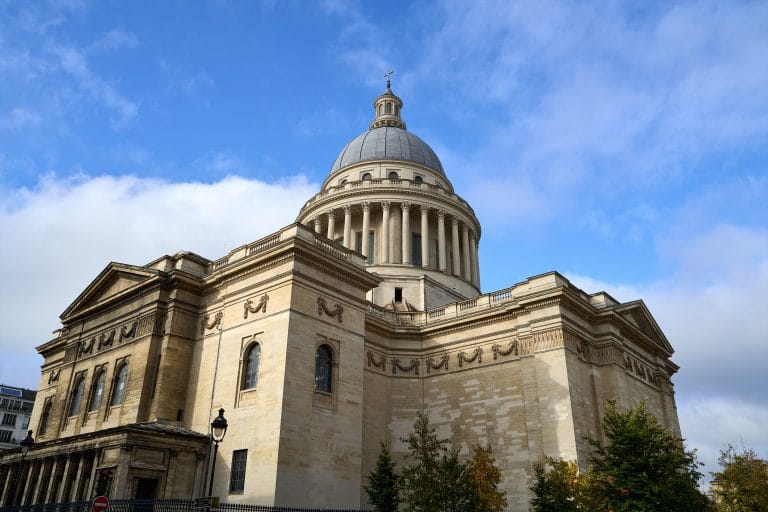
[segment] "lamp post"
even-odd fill
[[[19,466],[17,467],[15,479],[14,494],[11,500],[11,505],[15,505],[19,493],[20,475],[24,459],[32,446],[35,444],[34,438],[32,436],[32,430],[28,430],[28,433],[25,439],[20,442],[21,452],[21,458],[19,462]]]
[[[212,496],[212,490],[215,472],[215,467],[218,445],[223,439],[226,433],[228,425],[226,420],[223,415],[225,411],[222,407],[219,410],[219,415],[211,422],[211,434],[214,445],[214,450],[211,473],[208,496]]]

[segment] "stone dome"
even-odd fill
[[[417,136],[402,128],[391,126],[380,126],[369,130],[360,135],[347,144],[337,157],[331,169],[331,173],[347,166],[367,161],[380,160],[391,160],[415,163],[432,169],[445,176],[440,160],[430,146]]]

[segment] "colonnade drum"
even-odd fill
[[[388,87],[374,102],[375,117],[368,131],[355,138],[341,151],[319,193],[308,200],[299,214],[297,221],[365,256],[368,269],[383,278],[381,285],[369,293],[369,299],[378,305],[400,310],[423,310],[480,295],[478,252],[481,228],[471,206],[455,193],[436,154],[423,140],[406,130],[400,115],[402,102]]]

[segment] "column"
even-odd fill
[[[364,202],[362,205],[363,210],[362,233],[362,240],[361,245],[362,251],[362,255],[367,258],[369,256],[368,251],[369,226],[370,224],[370,203]]]
[[[464,273],[463,276],[466,281],[471,281],[470,255],[469,240],[469,228],[465,223],[462,230],[462,241],[463,249],[462,260]]]
[[[429,241],[428,216],[429,208],[423,205],[421,207],[421,242],[422,264],[422,268],[429,268],[429,247],[430,249]]]
[[[68,502],[68,496],[66,495],[67,483],[68,479],[71,472],[71,461],[72,457],[68,454],[65,458],[62,474],[62,478],[58,489],[56,493],[52,498],[52,502],[57,503]]]
[[[32,476],[34,473],[35,460],[29,460],[27,469],[23,468],[20,475],[22,484],[18,487],[22,490],[18,499],[18,505],[30,504],[27,498],[31,490],[31,486],[35,484],[32,481]]]
[[[473,231],[470,235],[470,254],[472,274],[472,282],[479,290],[479,280],[478,253],[477,240],[476,236]]]
[[[447,272],[446,246],[445,233],[445,212],[442,210],[438,210],[438,225],[437,229],[438,241],[438,248],[439,270],[442,272]]]
[[[411,264],[411,235],[409,211],[410,207],[410,203],[406,202],[401,203],[402,217],[402,258],[401,260],[403,264]]]
[[[352,209],[351,205],[344,205],[344,220],[343,243],[344,247],[351,249],[351,227],[352,222],[351,218],[352,214]]]
[[[314,229],[317,234],[321,234],[321,226],[322,222],[320,217],[319,215],[314,218]]]
[[[328,212],[327,238],[334,240],[335,224],[335,216],[333,211],[332,210]]]
[[[387,200],[382,203],[382,232],[380,236],[381,240],[382,256],[382,263],[389,263],[390,259],[389,253],[390,229],[389,231],[390,204]]]
[[[452,274],[458,277],[462,276],[461,275],[461,258],[459,252],[459,243],[458,224],[458,220],[454,217],[452,220],[452,247],[453,257]]]

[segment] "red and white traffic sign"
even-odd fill
[[[105,496],[97,496],[92,500],[91,508],[92,512],[107,512],[109,508],[109,499]]]

